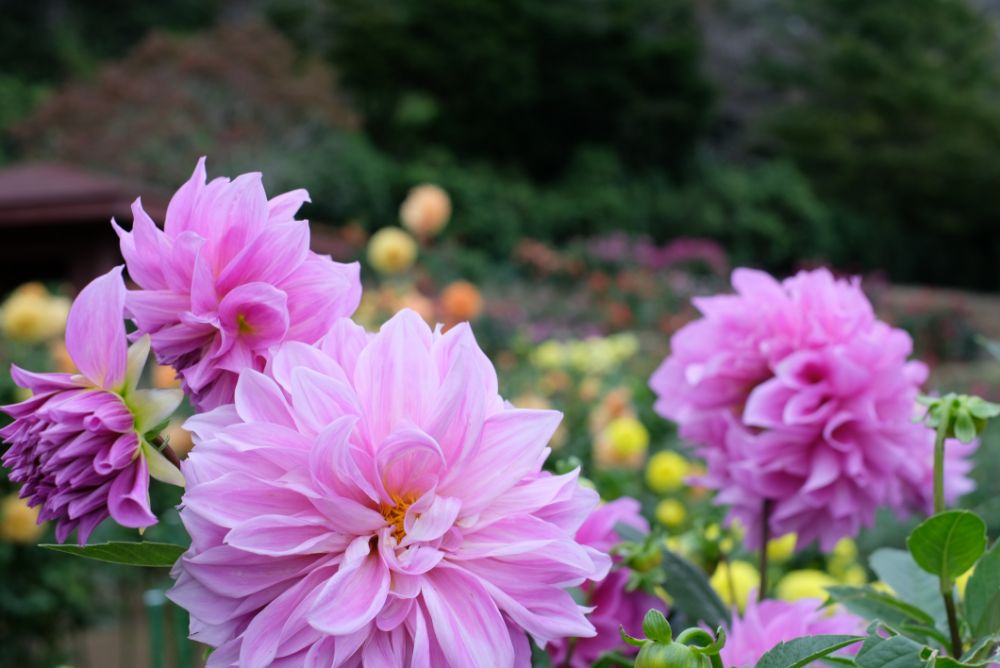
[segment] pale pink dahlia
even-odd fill
[[[285,340],[312,343],[320,339],[338,317],[352,315],[360,300],[359,264],[340,264],[309,250],[310,235],[307,221],[293,218],[301,205],[309,200],[306,190],[292,191],[267,200],[259,173],[243,174],[232,181],[219,177],[206,184],[205,159],[200,160],[192,176],[170,200],[162,232],[142,209],[139,199],[132,206],[134,221],[131,233],[114,224],[130,277],[143,289],[129,292],[126,305],[141,334],[151,334],[153,349],[160,363],[175,366],[194,405],[203,411],[231,401],[238,373],[244,368],[263,369],[269,348]]]
[[[661,600],[640,590],[626,591],[630,571],[623,566],[611,570],[603,580],[585,582],[582,588],[585,603],[594,609],[588,616],[597,633],[594,637],[555,641],[549,650],[554,665],[587,668],[606,652],[618,649],[627,654],[635,653],[636,648],[624,646],[619,631],[619,624],[632,636],[642,635],[642,620],[648,610],[655,608],[665,612],[665,606]],[[576,541],[606,553],[621,541],[614,528],[621,523],[645,534],[649,532],[648,522],[641,516],[638,500],[626,497],[604,504],[590,515],[576,533]],[[567,652],[572,647],[570,661],[566,662]]]
[[[823,608],[822,601],[815,599],[803,599],[793,602],[774,600],[750,601],[741,617],[734,614],[721,655],[724,665],[731,668],[753,668],[764,654],[779,643],[805,636],[829,634],[840,635],[865,635],[866,622],[860,618],[838,608]],[[847,653],[857,652],[858,644],[841,651]],[[815,662],[812,666],[818,667],[826,664]]]
[[[528,635],[542,645],[565,636],[594,636],[594,629],[566,589],[605,577],[611,558],[573,538],[598,501],[597,494],[578,485],[576,472],[556,477],[540,470],[561,415],[552,411],[515,409],[498,397],[496,374],[466,325],[433,333],[414,311],[401,311],[371,338],[349,320],[341,320],[316,347],[290,341],[277,348],[263,373],[248,369],[240,375],[233,404],[189,420],[197,445],[183,467],[188,486],[180,513],[193,544],[175,567],[176,584],[168,596],[191,612],[192,638],[217,648],[209,657],[209,666],[416,666],[468,668],[530,665]]]
[[[11,445],[2,458],[12,481],[23,483],[19,494],[33,506],[40,506],[39,521],[56,521],[56,539],[62,543],[74,529],[82,546],[94,528],[109,515],[122,526],[137,528],[153,525],[157,520],[150,510],[148,492],[150,474],[168,482],[184,485],[180,472],[144,439],[144,434],[171,414],[182,399],[179,390],[137,390],[136,385],[149,352],[149,340],[145,336],[128,348],[123,317],[125,290],[119,267],[90,283],[77,298],[69,313],[66,332],[66,347],[80,374],[32,373],[12,365],[11,376],[18,385],[34,393],[27,401],[2,407],[15,421],[0,431],[0,436]]]
[[[751,548],[759,541],[762,507],[769,501],[771,536],[797,532],[800,547],[818,539],[824,549],[872,524],[877,507],[888,506],[901,513],[926,506],[933,490],[927,482],[932,467],[933,432],[913,421],[915,399],[928,371],[922,363],[907,360],[913,348],[909,335],[877,319],[857,280],[837,280],[826,270],[803,272],[780,283],[763,272],[738,268],[732,278],[736,294],[696,299],[695,304],[704,316],[677,332],[671,342],[673,351],[651,378],[658,413],[678,423],[681,436],[697,444],[709,467],[704,483],[720,491],[717,499],[748,527],[747,542]],[[969,451],[952,449],[946,489],[951,498],[971,487],[962,459]]]

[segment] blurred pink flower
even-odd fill
[[[826,551],[840,539],[872,524],[877,507],[888,506],[900,513],[925,508],[932,492],[929,480],[933,456],[933,433],[913,420],[916,395],[928,372],[923,364],[907,360],[913,347],[909,335],[878,320],[857,281],[837,280],[826,270],[803,272],[781,283],[762,272],[737,268],[732,279],[737,293],[694,300],[704,317],[683,327],[671,339],[672,352],[649,381],[657,396],[656,411],[679,424],[681,436],[697,444],[709,470],[702,483],[719,491],[716,502],[731,506],[730,517],[739,518],[747,528],[747,545],[754,548],[759,540],[762,508],[766,500],[771,506],[769,527],[772,537],[797,532],[799,547],[817,540]],[[962,459],[970,449],[951,449],[946,490],[951,499],[972,486]]]
[[[433,332],[416,313],[404,309],[371,338],[349,320],[341,320],[316,347],[288,341],[278,348],[262,374],[249,368],[240,374],[233,404],[189,420],[197,445],[183,466],[188,485],[180,514],[193,542],[175,568],[176,584],[168,596],[191,613],[192,638],[214,647],[208,666],[307,666],[352,665],[457,667],[529,665],[528,634],[542,645],[565,636],[591,637],[595,631],[566,589],[605,577],[611,558],[573,538],[598,501],[597,494],[578,485],[577,473],[555,476],[540,470],[561,415],[555,411],[515,409],[498,397],[496,373],[465,324]]]
[[[307,221],[293,218],[309,194],[299,189],[267,200],[259,173],[244,174],[231,181],[219,177],[206,184],[205,159],[200,160],[193,174],[171,199],[162,232],[142,209],[139,199],[133,205],[134,227],[128,233],[113,222],[131,278],[143,289],[129,292],[125,303],[141,334],[149,333],[159,363],[176,367],[193,404],[202,411],[232,401],[237,375],[243,368],[263,369],[269,348],[285,340],[314,343],[338,317],[352,315],[360,300],[359,264],[341,264],[309,251],[310,234]]]
[[[15,421],[0,431],[0,436],[12,445],[2,456],[12,481],[22,483],[20,494],[33,506],[41,505],[38,522],[55,520],[57,541],[63,542],[74,529],[82,546],[94,528],[109,515],[122,526],[141,528],[157,523],[150,510],[148,492],[150,473],[166,481],[183,485],[179,471],[141,437],[173,412],[182,398],[177,390],[136,390],[136,385],[149,351],[149,338],[142,338],[128,349],[123,318],[125,291],[119,267],[89,283],[72,305],[67,322],[66,343],[69,355],[81,374],[32,373],[12,365],[11,376],[18,385],[32,391],[33,396],[23,402],[2,407]]]
[[[635,653],[635,648],[624,646],[618,629],[621,624],[630,635],[641,635],[643,618],[648,609],[655,608],[666,612],[663,601],[640,590],[630,592],[625,589],[629,578],[629,570],[623,567],[610,571],[603,580],[586,582],[582,587],[587,605],[594,608],[588,617],[598,634],[589,638],[579,638],[574,641],[570,663],[566,664],[567,651],[570,645],[569,640],[558,640],[549,649],[554,666],[570,665],[574,668],[587,668],[606,652],[617,649],[628,654]],[[634,499],[626,497],[604,504],[592,513],[576,533],[576,541],[606,553],[620,541],[614,528],[620,523],[631,527],[645,534],[649,532],[648,522],[640,515],[639,503]]]
[[[803,636],[827,634],[864,635],[866,623],[862,619],[844,611],[822,607],[822,601],[814,599],[801,599],[793,602],[775,600],[753,601],[749,602],[742,616],[734,615],[721,656],[724,665],[733,668],[753,668],[764,654],[779,643]],[[859,646],[855,645],[841,651],[855,651]],[[813,666],[823,666],[823,662],[817,662]]]

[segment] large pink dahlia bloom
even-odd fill
[[[598,502],[597,494],[578,485],[576,473],[557,476],[541,471],[549,439],[561,419],[557,412],[515,409],[498,397],[496,374],[466,325],[433,333],[414,311],[401,311],[371,338],[349,320],[341,320],[316,347],[290,342],[278,347],[264,371],[244,370],[235,389],[235,403],[188,421],[198,443],[183,467],[188,486],[180,512],[193,544],[175,567],[176,584],[168,596],[192,613],[192,637],[217,648],[209,657],[209,666],[421,666],[466,668],[530,665],[528,635],[543,645],[563,636],[593,636],[594,629],[566,589],[605,577],[610,558],[573,537]]]
[[[635,653],[635,648],[624,649],[619,630],[620,625],[632,636],[642,635],[642,620],[648,610],[655,608],[665,612],[665,606],[661,600],[641,590],[627,591],[629,571],[625,566],[611,570],[603,580],[586,582],[582,587],[585,603],[594,609],[588,616],[597,631],[594,637],[556,641],[549,649],[554,666],[570,665],[574,668],[588,668],[606,652],[619,649],[627,653]],[[602,505],[590,515],[576,533],[576,541],[606,553],[621,541],[615,529],[620,523],[646,534],[650,531],[648,523],[641,515],[638,501],[625,497]],[[567,655],[571,650],[570,661],[566,663]]]
[[[672,352],[651,378],[658,413],[679,423],[680,434],[697,445],[709,468],[704,483],[720,491],[716,501],[731,506],[731,517],[738,517],[748,528],[748,545],[753,548],[759,539],[763,502],[771,504],[769,530],[774,537],[796,531],[800,546],[818,539],[824,550],[872,523],[877,507],[888,506],[901,513],[928,507],[933,489],[927,484],[933,464],[933,432],[913,421],[916,395],[928,372],[923,364],[908,360],[913,344],[908,334],[877,319],[857,280],[837,280],[826,269],[801,273],[780,283],[763,272],[738,268],[732,278],[736,294],[696,299],[695,304],[704,316],[679,330],[671,340]],[[946,490],[951,499],[970,488],[964,459],[971,449],[951,447]]]
[[[91,282],[76,299],[68,316],[66,338],[68,353],[81,373],[32,373],[12,365],[11,374],[17,384],[33,393],[25,402],[1,407],[15,421],[0,431],[0,436],[11,445],[2,458],[12,481],[23,483],[19,494],[33,506],[40,506],[39,521],[55,520],[57,541],[63,542],[74,529],[82,546],[94,528],[109,515],[122,526],[141,528],[155,524],[156,518],[150,511],[148,492],[150,474],[168,482],[184,485],[179,471],[142,437],[173,412],[183,398],[177,390],[137,390],[136,385],[149,352],[149,340],[145,336],[128,349],[123,317],[125,290],[119,267]]]
[[[313,343],[324,335],[336,318],[353,314],[360,300],[359,264],[340,264],[309,250],[310,235],[307,221],[293,218],[303,203],[309,201],[307,192],[299,189],[267,200],[259,173],[243,174],[232,181],[219,177],[207,183],[204,157],[190,178],[170,200],[162,232],[136,201],[133,205],[133,229],[127,233],[114,223],[129,274],[142,290],[129,292],[126,305],[141,334],[151,334],[153,349],[160,363],[175,366],[194,405],[202,411],[232,401],[237,375],[244,368],[263,369],[268,349],[285,340]]]
[[[753,668],[764,654],[779,643],[806,636],[828,634],[841,635],[865,635],[866,621],[841,609],[821,607],[823,602],[817,599],[802,599],[792,602],[775,600],[753,601],[749,602],[742,616],[734,615],[721,656],[724,665],[733,668]],[[858,649],[855,644],[844,651],[849,653]],[[812,665],[817,668],[825,664],[817,662]]]

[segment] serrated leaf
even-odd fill
[[[934,621],[934,625],[939,629],[947,629],[946,613],[936,578],[922,569],[915,561],[910,553],[902,549],[882,548],[872,553],[869,559],[869,564],[881,581],[888,585],[900,599],[927,613]]]
[[[920,625],[933,626],[934,620],[928,613],[887,593],[877,591],[869,587],[833,586],[826,589],[832,600],[841,604],[851,612],[865,619],[881,621],[892,626],[896,626],[914,623]]]
[[[661,566],[666,575],[664,587],[674,603],[674,608],[682,611],[693,622],[701,621],[712,627],[729,626],[729,611],[709,583],[708,578],[702,570],[670,550],[663,549]]]
[[[969,579],[965,592],[965,606],[967,621],[976,636],[984,636],[1000,633],[1000,540],[976,563],[974,574]]]
[[[108,542],[83,546],[75,545],[49,544],[41,544],[40,547],[73,555],[116,564],[153,567],[171,567],[187,548],[179,545],[155,542]]]
[[[927,661],[920,656],[924,647],[910,639],[903,636],[893,636],[886,639],[870,636],[855,657],[855,662],[858,668],[926,668]]]
[[[803,637],[780,643],[762,656],[754,668],[802,668],[838,650],[863,640],[863,636],[843,635],[817,635]]]
[[[940,578],[952,580],[973,566],[986,550],[986,526],[982,519],[972,512],[961,510],[952,510],[933,516],[916,527],[907,539],[907,545],[917,564],[926,571]]]

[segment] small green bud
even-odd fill
[[[699,655],[686,646],[675,641],[668,644],[654,643],[645,644],[640,650],[634,664],[635,668],[712,668],[709,657]]]
[[[633,570],[639,573],[647,573],[659,567],[662,561],[662,553],[659,545],[651,542],[647,542],[632,554],[626,564]]]
[[[650,609],[646,614],[642,624],[643,632],[648,639],[661,643],[670,643],[673,639],[672,628],[661,611],[654,609]]]
[[[936,429],[945,424],[945,437],[954,438],[966,443],[971,442],[984,430],[989,419],[1000,416],[1000,405],[986,401],[980,397],[950,393],[941,397],[920,397],[920,402],[928,407],[924,420],[927,425]]]

